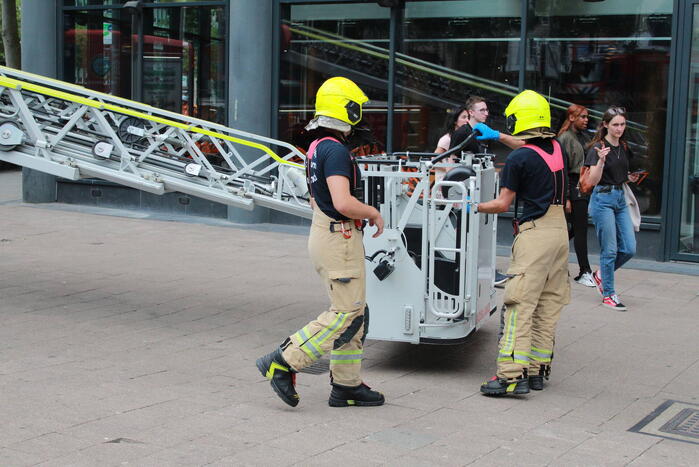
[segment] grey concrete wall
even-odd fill
[[[228,39],[229,49],[229,75],[228,79],[229,103],[229,127],[261,135],[270,136],[271,127],[272,51],[273,0],[230,0],[230,22]],[[270,222],[270,209],[256,208],[252,211],[247,211],[229,206],[229,221],[247,223]],[[254,160],[259,154],[242,155],[248,160]]]
[[[57,5],[60,0],[22,0],[21,36],[22,46],[22,69],[29,72],[53,78],[57,78],[57,61],[59,56],[57,48]],[[22,175],[22,191],[23,201],[36,203],[45,202],[54,202],[56,198],[56,177],[33,170],[24,168]]]

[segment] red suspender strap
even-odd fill
[[[554,188],[554,196],[551,203],[555,203],[558,194],[558,188],[556,180],[556,173],[560,171],[563,176],[566,176],[562,172],[564,168],[564,164],[562,152],[560,144],[554,139],[552,141],[553,149],[553,153],[549,154],[538,146],[526,144],[522,147],[535,151],[546,163],[553,176]],[[564,184],[562,182],[561,187],[560,200],[562,204],[565,204],[566,195],[563,191]]]
[[[527,144],[523,146],[534,151],[545,161],[551,172],[555,172],[563,170],[564,166],[562,153],[560,145],[556,140],[552,140],[554,150],[553,154],[549,154],[542,149],[537,146]]]
[[[314,156],[316,148],[320,142],[327,140],[329,140],[340,143],[339,142],[336,138],[334,138],[329,136],[323,138],[314,140],[309,147],[309,148],[306,155],[309,160]]]
[[[310,169],[311,161],[315,154],[316,149],[319,143],[323,141],[328,140],[334,141],[339,143],[339,141],[335,138],[329,136],[323,138],[314,140],[310,145],[308,150],[306,154],[306,178],[310,196],[313,197],[311,178],[310,173]]]

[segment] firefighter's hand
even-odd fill
[[[565,212],[569,214],[572,212],[572,204],[570,200],[566,200],[565,207]]]
[[[490,128],[490,127],[483,123],[477,123],[473,128],[473,130],[479,133],[476,137],[477,141],[494,140],[498,140],[500,135],[499,131],[494,130]]]
[[[384,221],[377,209],[376,213],[376,216],[369,218],[369,224],[370,226],[374,226],[378,229],[377,230],[372,236],[372,238],[375,238],[379,236],[383,233],[384,225]]]

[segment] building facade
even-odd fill
[[[436,1],[228,0],[172,1],[60,0],[24,0],[23,5],[23,62],[26,70],[76,83],[93,89],[306,146],[303,126],[312,116],[315,89],[328,77],[341,74],[355,80],[371,99],[365,110],[365,121],[372,133],[364,141],[369,151],[433,151],[451,112],[473,94],[485,97],[490,108],[490,126],[504,131],[503,110],[513,95],[528,87],[550,97],[554,127],[558,127],[569,103],[584,104],[591,112],[590,128],[596,127],[604,110],[611,105],[626,107],[629,119],[627,139],[634,154],[634,166],[650,173],[635,190],[643,216],[637,255],[660,261],[676,260],[699,262],[699,161],[697,141],[699,97],[699,0],[440,0]],[[236,222],[301,222],[283,214],[260,209],[251,213],[173,193],[161,198],[96,180],[69,182],[25,170],[24,189],[26,201],[54,201],[167,211],[226,218]],[[504,214],[498,239],[503,244],[511,243],[509,220]],[[498,164],[503,164],[507,149],[495,143],[490,146]],[[55,47],[49,45],[44,35],[31,33],[39,29],[56,35]],[[591,228],[591,245],[597,245]]]

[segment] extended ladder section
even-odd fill
[[[100,178],[155,194],[176,191],[217,202],[249,210],[261,206],[308,218],[312,216],[305,179],[302,153],[290,144],[94,91],[82,87],[5,67],[0,67],[0,160],[72,180],[84,178]]]
[[[306,156],[290,144],[170,112],[40,76],[0,67],[0,159],[67,179],[98,178],[156,194],[175,191],[246,209],[266,207],[303,217],[311,218],[303,161]],[[495,307],[493,282],[495,262],[495,217],[471,211],[472,204],[493,199],[497,189],[495,170],[490,155],[476,156],[460,152],[476,133],[442,155],[423,153],[376,154],[359,160],[363,174],[364,201],[380,210],[385,222],[383,235],[373,238],[373,226],[364,237],[367,303],[373,311],[368,338],[416,343],[458,343],[483,324]],[[438,170],[446,175],[429,189]],[[441,162],[453,155],[456,162]]]

